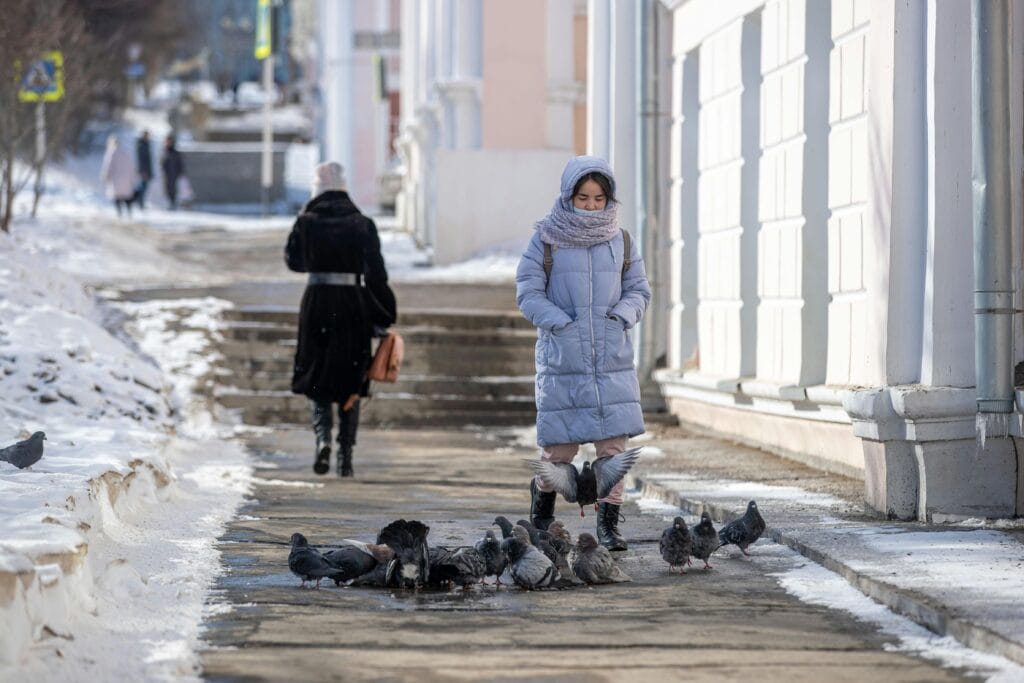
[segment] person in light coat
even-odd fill
[[[135,189],[134,185],[136,172],[132,155],[124,147],[116,135],[109,135],[101,169],[101,178],[105,185],[107,197],[113,200],[119,216],[122,214],[122,206],[130,217],[131,213],[131,204]]]
[[[630,330],[640,321],[652,295],[639,249],[632,241],[626,269],[625,238],[618,219],[614,176],[606,160],[582,155],[569,161],[562,175],[560,193],[550,213],[538,222],[534,234],[519,263],[516,276],[517,303],[523,315],[537,327],[536,370],[537,439],[542,458],[557,462],[571,462],[581,443],[594,442],[598,459],[624,452],[627,438],[645,432]],[[618,530],[623,486],[621,481],[606,498],[599,500],[597,527],[599,541],[610,550],[626,550],[628,546]],[[531,519],[534,525],[544,529],[553,519],[556,494],[536,478],[531,483]],[[545,243],[551,245],[552,264],[549,277],[544,270]]]

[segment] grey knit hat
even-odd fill
[[[334,190],[345,191],[347,188],[343,167],[337,162],[330,161],[317,165],[314,171],[312,186],[312,196],[316,197],[324,192]]]

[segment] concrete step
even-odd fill
[[[451,329],[478,330],[491,328],[533,330],[534,326],[517,311],[492,310],[488,309],[462,309],[438,308],[436,309],[414,309],[400,310],[397,325],[409,327],[429,326]],[[224,311],[224,320],[231,322],[244,322],[273,324],[289,326],[293,329],[297,326],[298,314],[298,307],[250,306],[242,306]]]
[[[420,326],[395,326],[395,331],[402,335],[407,347],[415,345],[509,346],[525,348],[531,353],[537,338],[534,329],[505,328],[483,329],[454,329],[438,326],[418,325]],[[226,340],[244,342],[294,342],[297,334],[296,327],[272,323],[240,321],[231,323],[220,331]]]
[[[456,426],[473,424],[490,425],[529,425],[535,421],[535,406],[531,397],[520,400],[486,400],[438,395],[425,396],[421,395],[393,394],[378,392],[363,405],[361,423],[381,425],[422,426]],[[306,398],[286,391],[220,393],[217,397],[218,403],[227,409],[240,411],[243,422],[256,425],[273,424],[308,424],[310,416],[309,402]]]
[[[406,348],[401,372],[405,374],[462,377],[515,376],[531,375],[535,373],[533,349],[484,345],[470,346],[439,346],[408,344]],[[220,348],[225,357],[223,367],[235,374],[249,374],[263,372],[274,374],[291,374],[294,357],[294,344],[224,341]]]
[[[375,388],[391,393],[434,395],[456,395],[474,399],[496,399],[534,396],[535,381],[533,376],[511,377],[456,377],[403,375],[396,384],[374,384]],[[286,391],[290,390],[291,372],[275,373],[261,372],[249,373],[218,373],[217,381],[220,386],[241,391]]]

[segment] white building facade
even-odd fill
[[[662,0],[672,16],[670,121],[666,231],[667,366],[653,373],[670,407],[683,421],[831,470],[865,479],[867,504],[879,513],[901,518],[1005,517],[1024,513],[1024,466],[1014,442],[1020,435],[1020,409],[1006,419],[978,418],[975,391],[975,325],[972,208],[972,54],[971,3],[934,0]],[[1021,205],[1022,89],[1010,90],[1011,181],[1015,308],[1021,309]],[[1024,4],[1014,1],[1010,11],[1010,84],[1023,82]],[[1014,363],[1024,359],[1020,315],[1014,315]]]

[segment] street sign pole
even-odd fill
[[[35,198],[32,212],[33,216],[43,189],[43,176],[46,157],[46,133],[45,110],[45,101],[40,98],[36,104],[35,120],[36,132],[36,162],[37,166],[34,193]]]
[[[272,54],[263,59],[263,88],[264,92],[263,115],[261,188],[261,198],[263,215],[268,215],[270,211],[270,199],[273,180],[273,137],[272,114],[272,98],[274,63],[274,55]]]

